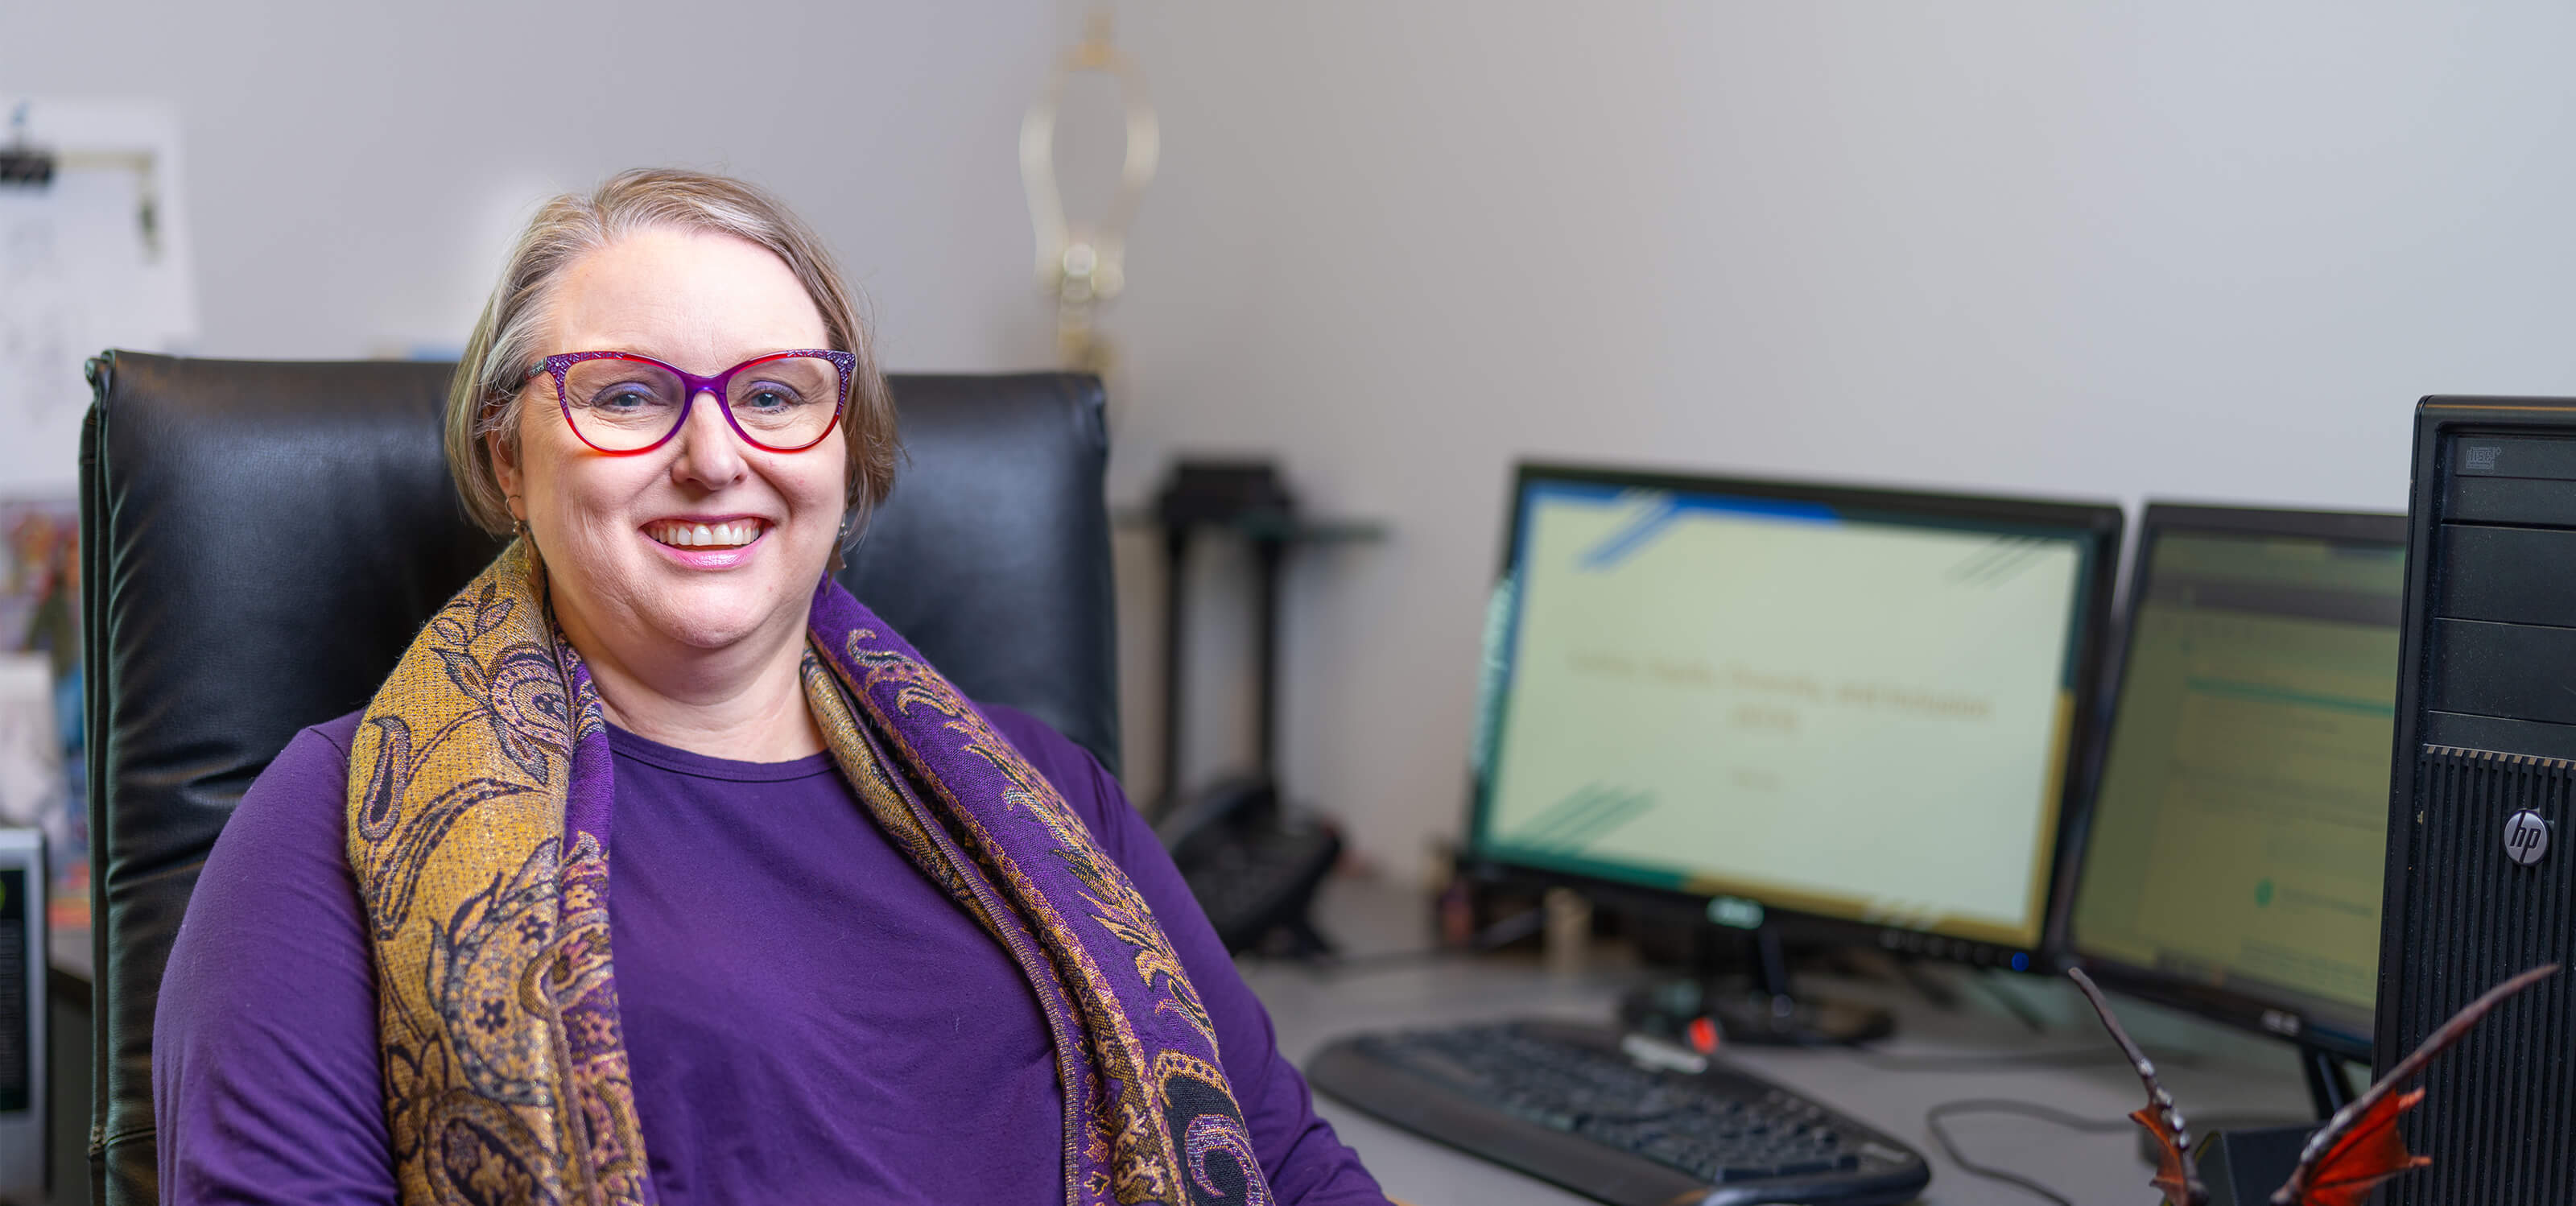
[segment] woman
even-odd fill
[[[208,861],[172,954],[156,1019],[154,1069],[164,1200],[195,1202],[1383,1202],[1374,1184],[1324,1123],[1171,864],[1098,765],[1027,715],[971,705],[826,575],[892,477],[893,414],[844,285],[812,232],[763,194],[722,177],[637,171],[545,206],[522,237],[468,347],[448,409],[449,458],[468,511],[513,544],[429,623],[366,710],[302,732],[249,791]]]

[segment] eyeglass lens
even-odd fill
[[[563,379],[564,406],[578,435],[593,446],[612,452],[650,447],[673,431],[688,399],[686,383],[656,364],[630,360],[596,359],[572,363]],[[780,451],[800,449],[817,441],[829,428],[841,403],[838,366],[826,358],[801,356],[773,359],[744,367],[727,382],[725,404],[738,427],[754,444]]]

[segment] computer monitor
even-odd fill
[[[2070,867],[2065,949],[2107,986],[2359,1060],[2370,1056],[2404,585],[2404,516],[2152,505],[2144,513],[2101,769]]]
[[[1472,787],[1469,854],[1486,871],[1560,878],[1687,899],[1718,925],[1868,944],[1992,966],[2031,967],[2043,939],[2061,816],[2107,616],[2122,520],[2118,506],[1872,490],[1803,483],[1675,476],[1551,465],[1522,465],[1514,485],[1502,573],[1491,607]]]
[[[45,1014],[45,867],[39,830],[0,827],[0,1203],[41,1201],[46,1187],[47,1080]]]

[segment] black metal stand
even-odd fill
[[[1182,525],[1169,525],[1164,528],[1166,558],[1163,667],[1163,728],[1158,796],[1148,814],[1155,820],[1167,817],[1179,806],[1181,778],[1180,705],[1183,692],[1186,600],[1185,567],[1191,529]]]
[[[2348,1077],[2349,1060],[2318,1048],[2309,1047],[2302,1050],[2302,1065],[2313,1106],[2320,1121],[2330,1118],[2357,1096]]]
[[[1256,758],[1246,777],[1278,786],[1281,596],[1284,566],[1293,545],[1377,538],[1381,529],[1370,523],[1321,523],[1303,518],[1273,464],[1261,461],[1182,461],[1158,500],[1154,521],[1163,529],[1166,564],[1162,776],[1154,816],[1168,816],[1190,793],[1184,786],[1182,759],[1189,551],[1202,529],[1236,534],[1248,542],[1256,564]]]
[[[1307,916],[1312,896],[1341,853],[1341,840],[1331,825],[1285,807],[1278,769],[1282,566],[1293,543],[1375,536],[1372,525],[1320,525],[1303,521],[1274,467],[1265,462],[1181,462],[1159,499],[1154,519],[1164,532],[1166,592],[1162,782],[1151,815],[1161,836],[1230,953],[1262,944],[1290,957],[1324,957],[1334,948]],[[1200,528],[1230,533],[1248,541],[1257,565],[1256,755],[1252,769],[1196,789],[1187,788],[1183,769],[1189,551]]]
[[[1182,752],[1189,549],[1200,527],[1235,531],[1249,539],[1257,562],[1256,760],[1247,777],[1276,787],[1277,668],[1280,567],[1296,528],[1295,503],[1271,465],[1263,462],[1182,462],[1160,498],[1157,517],[1165,531],[1166,573],[1163,774],[1156,816],[1169,815],[1183,799]]]

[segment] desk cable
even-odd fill
[[[1538,933],[1546,923],[1544,909],[1533,908],[1506,916],[1477,932],[1464,945],[1426,948],[1350,956],[1328,956],[1304,961],[1309,971],[1326,979],[1381,970],[1389,970],[1488,953]]]
[[[2089,1047],[1998,1053],[1892,1053],[1861,1045],[1847,1050],[1856,1061],[1879,1070],[1904,1073],[1921,1072],[1969,1073],[1983,1071],[2003,1071],[2037,1067],[2079,1067],[2100,1064],[2125,1066],[2125,1057],[2117,1049]],[[2203,1062],[2193,1053],[2158,1052],[2152,1055],[2158,1066],[2193,1067]]]
[[[2110,1133],[2135,1126],[2129,1119],[2101,1120],[2012,1099],[1983,1098],[1958,1100],[1935,1105],[1925,1112],[1925,1128],[1946,1156],[1962,1170],[1976,1176],[2010,1185],[2060,1206],[2075,1206],[2075,1202],[2042,1184],[2006,1169],[1974,1161],[1965,1155],[1942,1122],[1947,1116],[1970,1114],[2012,1114],[2036,1119],[2083,1133]]]

